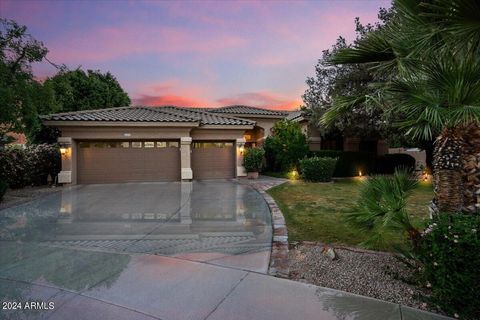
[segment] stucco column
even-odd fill
[[[72,137],[59,137],[58,142],[60,146],[61,156],[61,170],[58,176],[58,183],[72,183],[72,176],[73,164],[75,159],[73,159],[72,146]]]
[[[182,225],[188,225],[192,224],[191,213],[191,194],[193,189],[193,185],[192,182],[181,182],[181,190],[180,217],[180,221]]]
[[[240,177],[248,175],[247,174],[243,164],[244,152],[245,152],[244,148],[246,141],[244,138],[238,138],[240,139],[236,139],[236,169],[237,177]]]
[[[191,180],[193,177],[193,175],[191,167],[191,148],[192,138],[190,137],[181,137],[180,139],[181,167],[181,180]]]

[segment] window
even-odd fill
[[[96,148],[103,148],[105,147],[105,143],[103,142],[95,142],[94,144],[93,142],[93,147]]]
[[[133,148],[142,148],[142,142],[136,141],[135,141],[131,142],[132,149]]]
[[[175,147],[173,148],[177,148],[179,147],[179,143],[175,141],[170,141],[172,142],[168,142],[168,147],[172,148]]]
[[[156,142],[157,148],[165,148],[167,147],[167,143],[163,141],[158,141]]]
[[[108,148],[116,148],[117,146],[117,142],[107,142],[106,144],[105,142],[105,147]]]
[[[120,144],[120,148],[129,148],[130,144],[129,142],[121,142]]]
[[[80,148],[90,148],[90,143],[88,142],[80,142],[79,145]]]
[[[224,148],[233,147],[233,142],[197,142],[193,143],[193,149],[206,148]]]
[[[155,147],[155,143],[150,141],[146,142],[144,142],[144,148],[153,148]]]

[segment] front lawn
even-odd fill
[[[330,244],[338,244],[350,246],[357,246],[369,236],[364,232],[357,230],[352,226],[347,224],[344,219],[346,214],[352,212],[359,195],[360,181],[344,180],[331,183],[308,183],[300,181],[291,181],[271,189],[267,192],[276,200],[286,220],[290,242],[297,241],[317,241]],[[413,194],[408,200],[408,208],[413,217],[414,225],[423,226],[428,218],[428,210],[427,206],[433,195],[433,189],[431,185],[419,185]],[[403,239],[402,235],[391,234],[387,247],[378,249],[389,249]]]

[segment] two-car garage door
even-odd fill
[[[77,168],[78,176],[78,183],[106,183],[129,182],[154,181],[175,181],[180,179],[180,154],[178,141],[125,141],[121,142],[79,142]]]
[[[153,141],[87,141],[79,142],[78,146],[77,167],[78,183],[82,184],[95,183],[107,183],[161,181],[180,181],[180,156],[179,141]],[[235,178],[235,158],[233,142],[193,142],[192,147],[192,155],[191,160],[194,179],[204,179]]]

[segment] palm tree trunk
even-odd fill
[[[463,169],[462,176],[463,174],[464,190],[464,206],[463,210],[469,213],[473,213],[478,211],[480,207],[479,199],[480,193],[480,128],[478,124],[475,123],[465,127],[462,134],[465,142],[464,150]]]
[[[464,205],[464,185],[462,177],[463,165],[464,140],[459,129],[444,129],[439,137],[435,140],[434,160],[433,164],[434,168],[434,173],[435,201],[438,211],[442,213],[451,212],[460,212]]]

